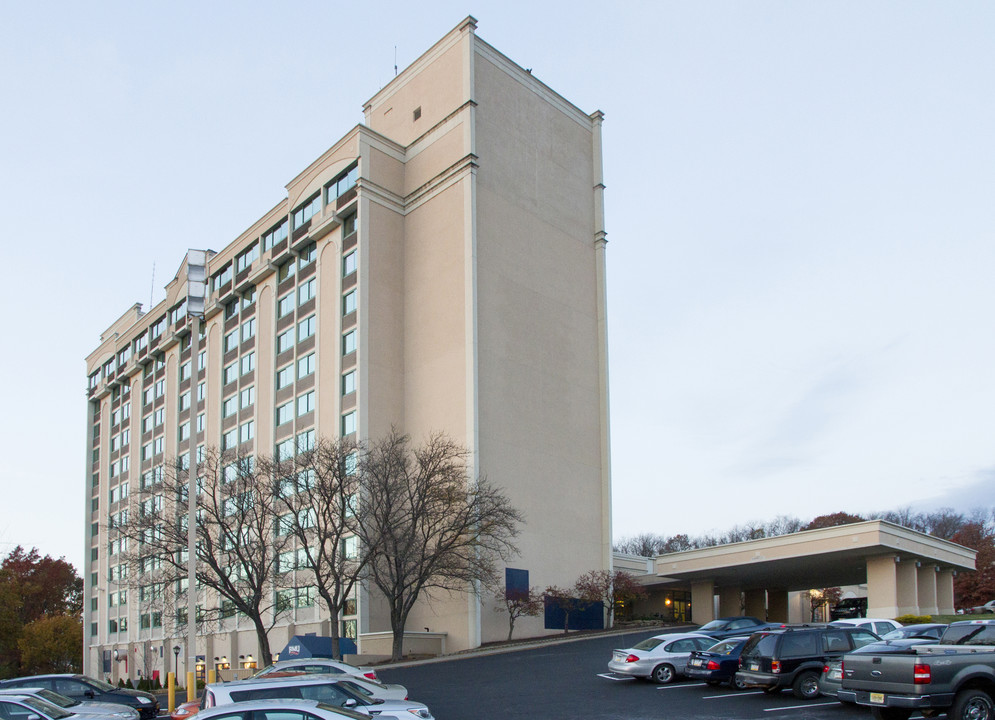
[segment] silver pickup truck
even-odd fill
[[[995,720],[995,620],[953,622],[936,644],[915,646],[906,653],[880,654],[849,654],[844,656],[842,683],[838,696],[839,700],[873,708],[873,715],[880,720],[907,720],[915,709],[928,719],[946,711],[949,720]]]

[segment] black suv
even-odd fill
[[[830,620],[861,618],[866,616],[868,599],[865,597],[860,598],[848,598],[840,600],[830,611]]]
[[[41,688],[50,690],[77,700],[106,702],[128,706],[137,710],[141,720],[154,720],[160,711],[156,696],[147,692],[117,687],[101,681],[78,674],[53,674],[32,676],[0,681],[0,689],[27,688]]]
[[[788,687],[792,688],[794,695],[801,699],[813,699],[819,696],[818,680],[823,667],[827,660],[838,657],[866,644],[880,640],[877,635],[863,628],[840,627],[821,625],[804,625],[754,633],[748,640],[742,651],[735,679],[745,686],[762,687],[765,693],[774,694]]]

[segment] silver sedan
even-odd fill
[[[666,684],[685,674],[688,658],[691,652],[698,650],[705,650],[715,644],[715,638],[699,633],[669,633],[651,637],[629,648],[614,650],[612,658],[608,665],[609,670],[615,673],[649,679],[661,684]]]

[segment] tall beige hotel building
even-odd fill
[[[85,673],[101,677],[132,675],[139,655],[164,655],[157,668],[172,670],[172,647],[187,636],[142,603],[140,581],[124,567],[121,541],[110,528],[122,512],[137,512],[138,489],[154,485],[168,459],[183,456],[195,432],[197,444],[261,456],[291,452],[297,443],[344,436],[377,440],[395,426],[418,442],[441,430],[470,449],[473,474],[486,474],[525,516],[516,557],[507,564],[521,584],[570,586],[581,573],[611,565],[609,424],[601,112],[586,114],[477,36],[475,19],[468,17],[372,97],[364,106],[365,119],[286,185],[286,197],[220,251],[206,251],[207,298],[198,358],[194,358],[186,301],[188,260],[184,258],[161,303],[145,311],[137,304],[112,323],[87,359]],[[415,647],[421,634],[443,652],[457,651],[506,637],[508,616],[494,612],[493,598],[468,592],[462,596],[425,596],[407,624]],[[356,640],[361,655],[389,645],[389,618],[371,588],[365,588],[342,621],[342,634]],[[329,633],[326,613],[303,577],[290,613],[269,634],[274,653],[295,635]],[[251,623],[236,617],[201,635],[197,655],[230,659],[259,655]],[[539,617],[518,622],[518,636],[558,632]]]

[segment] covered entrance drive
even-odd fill
[[[976,551],[884,521],[875,520],[658,556],[645,565],[634,558],[618,557],[615,566],[637,575],[645,567],[641,579],[651,597],[635,609],[637,613],[660,614],[666,590],[690,590],[693,622],[702,624],[715,618],[714,596],[718,594],[718,616],[751,615],[773,621],[788,621],[788,592],[867,583],[868,593],[867,616],[892,618],[906,614],[926,615],[954,613],[953,578],[957,570],[974,570]]]

